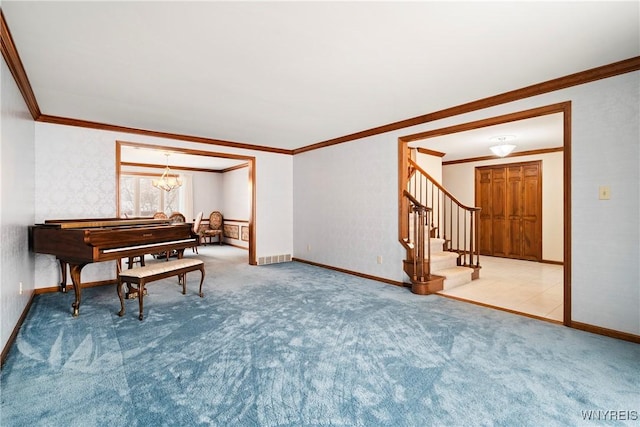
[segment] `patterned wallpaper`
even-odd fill
[[[401,282],[403,278],[402,264],[403,250],[397,239],[397,143],[393,136],[382,134],[373,137],[303,153],[294,157],[294,257]],[[378,263],[378,257],[382,257],[382,263]]]
[[[115,137],[105,138],[103,134],[89,129],[71,129],[66,126],[45,125],[37,124],[36,129],[36,183],[35,187],[36,213],[36,223],[49,219],[114,217],[116,204],[115,173]],[[36,287],[48,287],[57,285],[59,281],[58,265],[55,257],[46,255],[36,255]],[[108,262],[88,265],[83,270],[82,277],[83,281],[107,280],[114,277],[115,263]]]
[[[33,287],[33,259],[28,247],[28,226],[34,222],[34,201],[33,197],[34,181],[34,123],[21,95],[9,70],[4,61],[0,61],[2,67],[0,71],[1,81],[0,99],[1,107],[0,184],[0,294],[1,298],[0,315],[0,349],[4,347],[32,293]],[[24,291],[20,294],[20,283]]]
[[[266,256],[292,252],[292,220],[293,214],[292,199],[292,156],[199,144],[153,137],[59,125],[36,123],[36,197],[35,220],[41,222],[46,219],[101,217],[112,217],[116,214],[115,161],[115,141],[120,140],[151,144],[161,144],[182,148],[189,148],[214,152],[242,154],[254,156],[257,164],[256,191],[256,256]],[[56,286],[59,280],[58,264],[52,256],[38,255],[36,261],[36,288]],[[86,266],[82,273],[83,281],[96,281],[114,278],[115,267],[113,263],[97,263]]]

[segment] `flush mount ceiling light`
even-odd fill
[[[504,135],[502,136],[497,136],[490,139],[490,142],[494,142],[498,144],[490,147],[492,152],[496,155],[500,157],[504,157],[510,154],[516,147],[516,146],[507,142],[516,139],[515,135]]]

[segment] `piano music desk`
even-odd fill
[[[199,292],[199,296],[203,298],[202,287],[205,273],[204,268],[204,264],[202,260],[187,258],[183,258],[175,260],[151,264],[143,267],[134,268],[122,271],[118,277],[117,291],[120,301],[121,309],[117,314],[122,317],[125,313],[124,299],[122,289],[124,283],[130,284],[133,283],[138,285],[139,315],[139,320],[143,320],[143,302],[145,290],[145,284],[154,281],[174,276],[178,276],[182,284],[182,295],[186,294],[186,273],[189,272],[199,270],[201,273]]]

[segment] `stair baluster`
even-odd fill
[[[405,270],[411,279],[413,293],[432,293],[442,289],[443,277],[433,273],[431,246],[431,238],[443,239],[442,249],[448,253],[457,253],[457,266],[470,267],[473,271],[470,276],[474,279],[479,277],[480,262],[479,255],[479,234],[477,213],[481,208],[464,206],[417,164],[413,160],[407,159],[408,173],[400,204],[402,215],[406,220],[401,221],[401,241],[407,251],[407,258],[405,262]]]

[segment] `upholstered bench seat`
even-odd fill
[[[125,312],[124,300],[122,289],[124,283],[130,284],[133,283],[138,285],[139,315],[139,319],[143,321],[143,304],[145,284],[154,281],[174,276],[178,276],[183,288],[181,293],[186,294],[186,273],[193,271],[199,270],[201,273],[199,292],[199,296],[203,298],[202,287],[205,273],[204,268],[204,263],[202,260],[189,258],[182,258],[180,259],[155,263],[141,267],[124,270],[118,276],[117,292],[121,303],[121,309],[118,315],[123,316]]]

